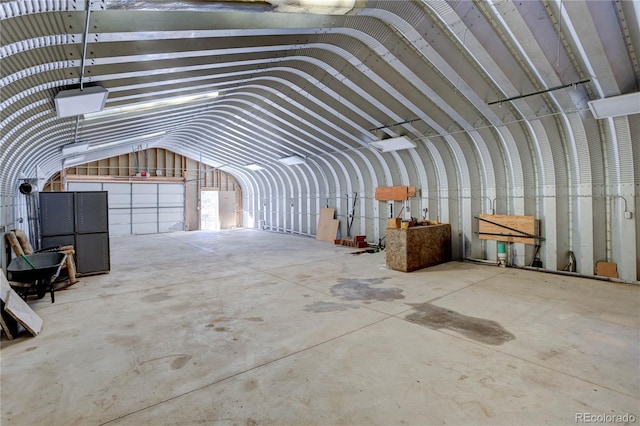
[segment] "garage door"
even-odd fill
[[[109,235],[147,234],[171,232],[184,230],[184,185],[177,183],[130,183],[68,182],[68,191],[108,191],[109,211]]]

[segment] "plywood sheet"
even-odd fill
[[[14,290],[10,290],[5,305],[4,310],[28,331],[35,337],[41,330],[43,321]]]
[[[9,292],[12,290],[4,274],[4,271],[0,270],[0,326],[7,336],[9,340],[13,340],[20,332],[17,321],[7,313],[4,311],[5,303],[8,299]]]
[[[331,208],[321,208],[318,223],[316,235],[317,240],[329,242],[333,243],[336,238],[337,234],[337,230],[339,225],[339,221],[334,218],[335,213],[335,209]]]
[[[13,340],[14,338],[18,336],[19,332],[18,328],[18,324],[9,314],[4,311],[5,304],[2,302],[0,302],[0,326],[6,335],[9,340]]]
[[[3,270],[0,269],[0,299],[1,301],[6,303],[6,300],[8,293],[11,289],[8,280],[7,280]]]
[[[522,236],[523,234],[538,235],[538,231],[537,222],[533,216],[501,215],[479,214],[479,228],[478,233],[480,239],[529,244],[536,244],[536,239]],[[486,222],[489,221],[494,223]]]
[[[334,242],[338,235],[338,231],[340,223],[341,222],[337,219],[332,219],[332,220],[329,227],[329,233],[326,241],[329,242],[334,243]]]
[[[375,199],[379,201],[406,201],[409,197],[409,187],[405,186],[393,186],[391,187],[377,187],[375,191]]]

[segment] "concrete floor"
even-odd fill
[[[576,415],[628,415],[640,417],[640,286],[455,262],[405,274],[384,268],[384,253],[353,256],[350,249],[303,237],[248,230],[235,230],[111,238],[112,271],[108,274],[82,278],[78,284],[57,293],[55,305],[46,297],[30,304],[45,322],[40,336],[1,342],[1,425],[190,425],[194,424],[285,425],[576,424]]]

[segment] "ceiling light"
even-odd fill
[[[345,15],[355,7],[355,0],[300,0],[296,1],[284,0],[270,0],[270,3],[275,5],[275,12],[296,13],[319,14],[326,15],[324,14],[338,15],[336,14]]]
[[[82,89],[62,90],[54,98],[57,115],[60,118],[98,112],[102,110],[105,104],[108,93],[107,90],[99,86],[95,86]]]
[[[76,153],[86,152],[89,148],[89,143],[85,142],[77,142],[75,143],[69,144],[62,146],[61,152],[64,157],[68,156],[72,154],[78,154]]]
[[[284,158],[278,159],[278,161],[289,166],[294,165],[302,164],[307,163],[305,159],[299,156],[292,156],[286,157]]]
[[[192,95],[180,96],[156,100],[116,107],[107,108],[99,112],[84,114],[85,120],[89,120],[120,115],[125,114],[153,109],[161,107],[179,105],[192,102],[213,99],[219,96],[219,92],[215,91]]]
[[[249,164],[244,166],[246,168],[253,171],[263,170],[265,168],[256,164]]]
[[[392,138],[379,141],[370,142],[370,145],[373,146],[382,152],[387,152],[415,148],[416,144],[411,141],[410,139],[405,136],[399,136],[401,137]]]
[[[162,131],[144,135],[138,136],[121,140],[118,140],[95,145],[91,145],[88,149],[93,150],[101,149],[116,145],[126,144],[139,141],[161,136],[167,133],[166,131]]]
[[[596,119],[623,116],[640,113],[640,92],[636,92],[634,93],[626,94],[603,99],[596,100],[588,102],[588,105],[593,115]]]
[[[166,10],[171,12],[182,11],[192,11],[205,12],[216,11],[231,12],[235,11],[242,12],[269,12],[273,10],[274,6],[270,3],[275,0],[267,1],[262,1],[252,0],[248,1],[212,0],[205,1],[203,0],[177,1],[139,0],[135,1],[127,0],[111,0],[106,3],[106,9],[125,10],[144,10],[159,11]]]
[[[70,157],[64,159],[63,162],[63,168],[65,168],[82,163],[86,158],[86,156],[84,155],[80,155],[76,156]]]

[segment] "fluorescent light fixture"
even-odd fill
[[[157,132],[145,135],[139,136],[134,137],[121,140],[118,140],[90,146],[88,150],[96,150],[118,145],[126,144],[139,141],[161,136],[167,133],[166,131]]]
[[[591,101],[587,103],[594,117],[597,119],[622,116],[640,113],[640,92],[636,92],[628,94],[616,96],[608,98]]]
[[[410,139],[405,136],[399,136],[401,137],[392,138],[378,141],[370,142],[370,145],[373,146],[382,152],[388,152],[406,149],[416,148],[416,144],[411,141]]]
[[[99,112],[84,114],[85,120],[89,120],[137,112],[168,106],[173,106],[202,100],[213,99],[219,96],[219,92],[215,91],[192,95],[180,96],[156,100],[117,107],[108,108]]]
[[[256,164],[249,164],[244,166],[246,168],[253,171],[263,170],[265,168]]]
[[[89,149],[89,143],[85,142],[77,142],[75,143],[69,144],[62,146],[61,152],[64,157],[74,154],[85,152]]]
[[[60,91],[54,98],[57,115],[60,118],[80,115],[90,113],[94,113],[102,110],[105,104],[108,93],[107,89],[98,86],[84,88],[83,90],[78,89],[66,90]]]
[[[278,159],[278,161],[289,166],[294,165],[302,164],[307,163],[305,159],[299,156],[294,155],[294,156],[285,157],[285,158]]]
[[[84,155],[76,155],[78,156],[69,157],[64,159],[63,162],[63,168],[65,168],[82,163],[86,158],[86,156]]]
[[[346,14],[355,7],[355,0],[299,0],[295,1],[283,0],[270,0],[269,3],[275,6],[275,12],[296,13],[342,15]]]

